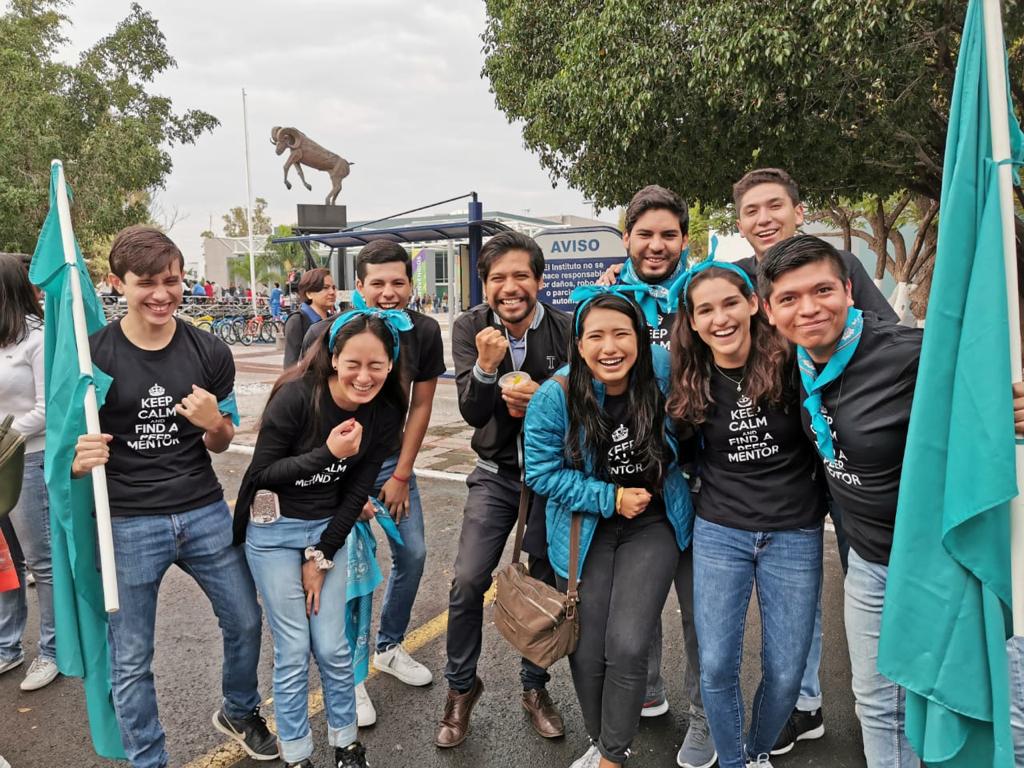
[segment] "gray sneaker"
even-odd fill
[[[710,768],[717,760],[717,753],[710,733],[706,716],[700,714],[692,713],[685,737],[677,755],[677,765],[681,768]]]

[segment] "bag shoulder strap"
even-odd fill
[[[516,563],[520,561],[522,545],[525,529],[526,521],[532,495],[532,492],[525,483],[525,475],[521,482],[521,490],[513,552],[512,559],[512,563]],[[553,378],[559,383],[567,397],[568,396],[567,381],[564,376],[554,376]]]

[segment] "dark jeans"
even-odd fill
[[[625,762],[638,727],[644,697],[650,634],[656,626],[677,569],[679,554],[673,529],[664,514],[647,518],[643,514],[632,520],[617,516],[599,522],[585,560],[580,583],[580,638],[575,652],[569,659],[575,688],[588,733],[604,757],[617,765]],[[559,589],[566,589],[566,580],[559,578]]]
[[[510,532],[515,529],[521,488],[520,479],[476,468],[467,478],[468,493],[450,592],[445,676],[451,689],[464,692],[472,687],[481,650],[484,595],[491,585],[493,573],[497,567]],[[550,678],[546,670],[523,658],[520,675],[524,689],[544,688]],[[554,574],[546,560],[530,557],[530,575],[554,585]]]
[[[701,695],[700,680],[699,650],[694,617],[693,576],[693,553],[692,546],[680,553],[679,562],[674,582],[680,609],[685,660],[685,666],[683,672],[683,687],[689,701],[689,714],[704,717],[704,709]],[[661,672],[663,637],[662,623],[660,619],[655,626],[649,651],[645,701],[655,701],[665,696],[665,684]]]

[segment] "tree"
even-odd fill
[[[167,149],[174,144],[190,144],[219,124],[215,117],[198,109],[175,114],[169,99],[147,92],[155,76],[176,65],[155,19],[135,3],[114,31],[83,52],[76,64],[62,64],[56,56],[66,41],[61,30],[68,20],[60,11],[65,0],[14,0],[0,18],[0,143],[0,250],[32,251],[48,207],[50,160],[63,159],[66,176],[76,195],[72,213],[76,233],[87,257],[99,254],[111,235],[127,225],[149,221],[149,193],[163,186],[173,166]]]
[[[222,216],[224,223],[223,231],[225,237],[248,237],[248,223],[246,207],[242,206],[237,206],[230,209],[228,213]],[[253,235],[270,235],[273,230],[269,216],[265,212],[267,201],[263,198],[257,197],[254,202],[253,217]]]
[[[715,208],[729,204],[731,184],[753,166],[781,166],[797,177],[808,201],[819,206],[838,194],[855,200],[868,193],[885,198],[904,189],[937,201],[956,54],[967,0],[877,0],[855,3],[844,0],[778,0],[768,3],[745,0],[616,0],[487,0],[484,75],[489,78],[498,105],[512,121],[522,121],[524,141],[555,180],[564,179],[605,209],[624,202],[639,187],[656,181]],[[1012,82],[1017,103],[1024,104],[1024,25],[1020,0],[1005,2]]]

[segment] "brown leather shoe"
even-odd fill
[[[556,738],[564,736],[564,724],[561,716],[546,689],[532,689],[522,691],[522,705],[530,717],[531,725],[539,735],[545,738]]]
[[[472,688],[467,692],[460,694],[452,689],[448,690],[443,716],[435,740],[436,747],[444,748],[450,748],[458,746],[464,742],[468,734],[471,710],[484,689],[482,681],[479,677],[475,677]]]

